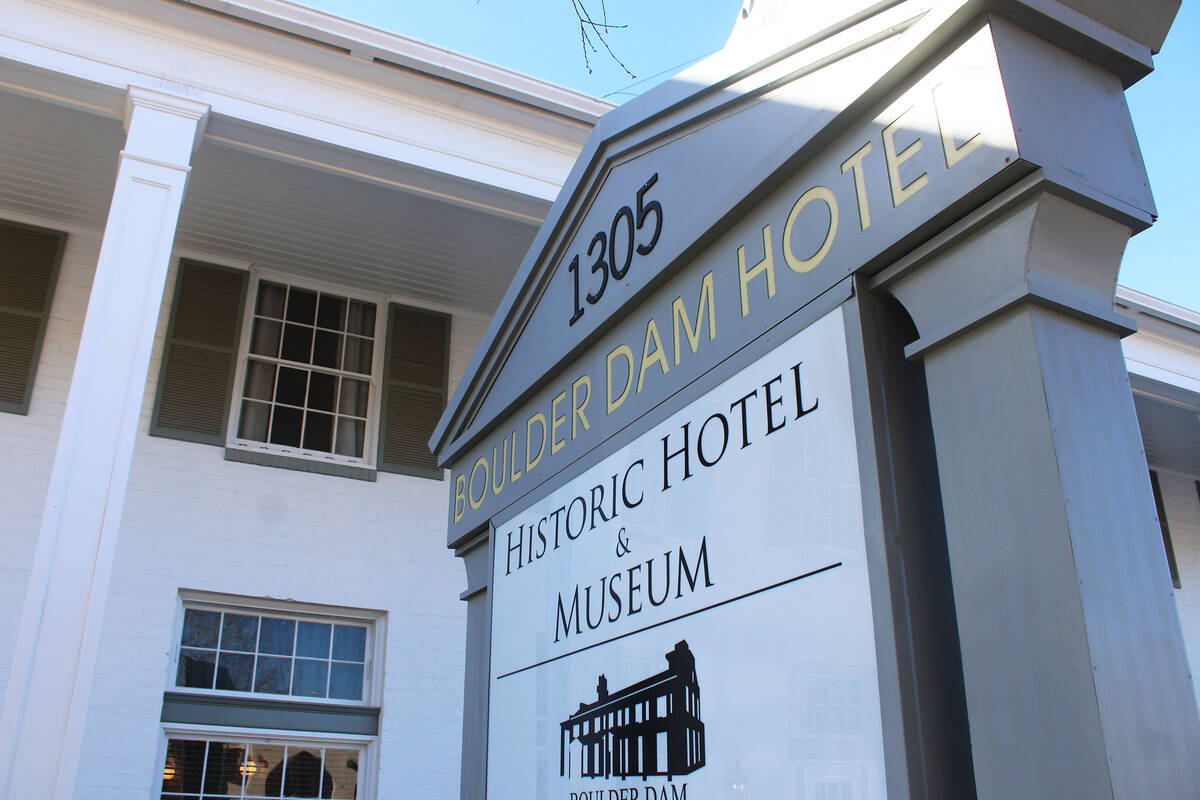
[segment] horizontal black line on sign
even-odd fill
[[[498,680],[562,659],[584,651],[695,615],[724,605],[778,588],[802,579],[814,576],[842,566],[842,562],[837,562],[826,566],[746,593],[639,628],[529,665],[497,676]]]

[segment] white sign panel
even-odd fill
[[[751,797],[868,799],[886,796],[877,676],[843,314],[839,308],[596,465],[495,529],[487,792],[490,800],[708,800]]]

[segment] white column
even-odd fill
[[[130,86],[126,110],[126,136],[71,383],[29,581],[0,724],[0,800],[67,799],[72,797],[103,617],[156,325],[163,298],[165,278],[192,154],[208,110],[204,104]]]

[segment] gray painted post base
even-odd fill
[[[924,360],[943,502],[977,790],[980,800],[1023,798],[1195,798],[1200,782],[1200,726],[1119,337],[1129,330],[1112,311],[1116,275],[1129,228],[1062,198],[1035,176],[882,274],[872,284],[893,293],[911,314],[921,336],[906,352]]]

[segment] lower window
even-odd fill
[[[161,800],[197,800],[243,798],[355,798],[366,794],[360,790],[360,766],[367,747],[347,744],[233,737],[202,737],[186,734],[173,734],[168,737],[162,776]]]

